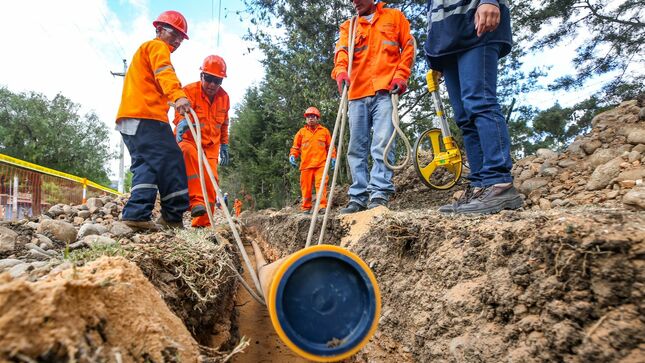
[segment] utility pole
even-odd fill
[[[119,160],[118,181],[118,190],[120,193],[124,193],[124,143],[122,139],[120,142]],[[127,69],[127,63],[126,59],[123,59],[123,73],[109,71],[114,76],[126,77],[125,76]]]

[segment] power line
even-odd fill
[[[108,32],[112,35],[111,36],[118,46],[117,52],[118,52],[120,48],[121,54],[120,53],[121,58],[125,58],[125,51],[118,38],[112,30],[108,23],[107,18],[100,7],[97,7],[103,19],[103,21],[101,24],[106,33]],[[115,48],[116,50],[116,45]]]

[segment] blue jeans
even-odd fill
[[[186,171],[182,152],[176,142],[170,125],[161,121],[142,119],[139,124],[135,135],[121,134],[124,142],[131,156],[132,162],[130,169],[133,173],[131,195],[122,212],[122,220],[146,221],[150,220],[158,191],[161,198],[161,214],[166,222],[180,222],[184,211],[188,210],[189,204]]]
[[[441,61],[444,71],[444,77],[457,124],[462,132],[468,161],[471,172],[469,178],[474,187],[483,187],[499,183],[513,182],[511,175],[512,161],[510,155],[510,140],[509,131],[496,96],[498,60],[502,44],[492,43],[444,57]]]
[[[350,137],[347,156],[352,178],[352,183],[349,189],[350,202],[355,202],[365,207],[370,199],[379,198],[387,200],[394,191],[394,186],[392,182],[393,171],[386,167],[383,158],[385,148],[394,130],[392,123],[392,115],[393,109],[391,101],[391,97],[387,91],[379,91],[376,95],[350,101],[348,108]],[[390,164],[394,164],[394,142],[387,159]],[[372,156],[373,163],[368,180],[368,155]]]

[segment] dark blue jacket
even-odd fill
[[[510,12],[507,0],[428,0],[427,6],[428,18],[428,36],[424,48],[430,68],[441,71],[441,57],[491,43],[502,43],[502,49],[500,57],[507,55],[510,51],[512,44],[512,39],[510,19]],[[477,7],[481,4],[492,4],[500,7],[500,23],[495,31],[486,33],[478,38],[476,34],[474,18]]]

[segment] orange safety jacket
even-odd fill
[[[377,91],[387,89],[394,78],[399,78],[407,81],[410,76],[414,55],[414,41],[410,31],[410,25],[404,14],[397,9],[383,8],[384,2],[379,2],[371,22],[362,17],[358,17],[353,59],[350,77],[349,100],[352,100],[375,95]],[[348,36],[351,20],[347,20],[340,26],[340,37],[335,49],[334,66],[331,75],[334,80],[341,72],[347,72],[349,59],[348,54]]]
[[[168,122],[169,103],[186,96],[176,75],[170,59],[170,46],[161,40],[157,38],[142,44],[136,52],[125,77],[121,102],[118,112],[116,121],[126,118],[149,119]]]
[[[326,160],[327,153],[331,143],[331,136],[329,130],[323,126],[318,124],[313,128],[306,125],[298,131],[294,139],[292,148],[290,150],[290,155],[297,157],[301,156],[300,170],[323,167]],[[336,149],[332,149],[332,158],[336,159]]]
[[[228,144],[228,135],[229,119],[228,114],[230,107],[229,95],[221,86],[215,95],[212,103],[203,91],[200,81],[187,85],[183,88],[199,120],[203,146],[215,145],[218,149],[220,144]],[[187,132],[183,134],[182,138],[193,143],[196,141],[189,129]],[[173,122],[176,125],[183,119],[183,115],[176,113]]]

